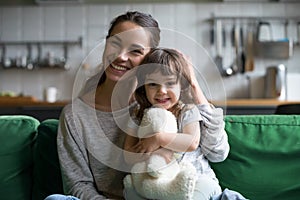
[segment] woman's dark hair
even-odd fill
[[[150,14],[147,14],[136,11],[129,11],[124,14],[120,15],[111,21],[109,30],[108,31],[108,35],[105,37],[107,38],[111,36],[112,31],[114,27],[120,23],[127,21],[133,22],[134,23],[140,26],[145,28],[149,28],[150,34],[151,39],[150,42],[151,47],[156,47],[159,45],[160,39],[160,31],[158,23]]]
[[[141,13],[143,12],[133,11],[129,11],[124,14],[120,15],[112,20],[110,24],[110,27],[108,31],[108,36],[107,34],[106,39],[110,37],[114,27],[120,23],[128,21],[132,22],[142,27],[147,28],[147,31],[151,32],[150,33],[150,47],[156,47],[159,45],[160,39],[160,30],[158,22],[149,14]],[[99,80],[98,85],[102,84],[105,81],[106,77],[105,73],[103,73]]]
[[[182,54],[177,51],[177,50],[165,48],[155,48],[150,51],[145,57],[139,68],[137,68],[136,74],[138,87],[134,93],[137,103],[138,101],[139,106],[138,110],[136,114],[137,119],[141,119],[143,115],[145,109],[149,108],[153,105],[148,101],[146,94],[145,88],[145,84],[146,76],[153,73],[160,72],[165,76],[171,75],[175,75],[177,79],[180,83],[182,91],[189,89],[191,81],[191,77],[189,68],[189,64]]]

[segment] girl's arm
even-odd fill
[[[179,152],[183,152],[194,151],[199,146],[200,138],[200,130],[199,121],[195,121],[188,124],[183,127],[183,132],[181,133],[158,133],[158,139],[160,143],[160,147],[161,146],[167,149]]]
[[[193,151],[199,146],[200,138],[200,130],[199,121],[195,121],[187,124],[183,127],[183,132],[181,133],[171,133],[161,132],[155,133],[152,137],[146,138],[141,139],[135,146],[139,153],[140,152],[146,153],[153,152],[162,147],[173,151],[182,152]]]

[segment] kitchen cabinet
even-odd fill
[[[53,105],[51,106],[26,106],[6,107],[0,107],[0,115],[28,115],[34,117],[40,121],[40,122],[47,119],[59,119],[60,114],[63,108],[63,106],[57,105]]]
[[[223,108],[225,116],[226,115],[265,115],[274,114],[275,111],[277,106],[272,105],[254,106],[248,106],[238,105],[236,106],[230,106],[222,107],[221,105],[221,108]]]

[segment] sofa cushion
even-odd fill
[[[32,174],[33,160],[32,156],[33,152],[33,145],[36,137],[36,133],[39,121],[34,118],[27,116],[0,116],[0,158],[1,162],[0,169],[0,189],[1,199],[10,200],[27,200],[31,199],[32,183]]]
[[[300,119],[300,115],[296,116],[290,115],[277,116],[273,115],[248,115],[246,116],[227,116],[225,119],[225,128],[227,132],[231,149],[228,157],[224,162],[211,164],[223,188],[228,188],[239,192],[249,199],[262,200],[272,200],[277,199],[294,200],[299,199],[300,195]]]
[[[57,151],[56,136],[57,138],[58,120],[56,119],[48,119],[43,121],[38,128],[38,133],[35,147],[34,156],[34,175],[33,200],[42,200],[46,197],[51,194],[63,194],[62,180],[60,170],[58,156]]]

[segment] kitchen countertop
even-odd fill
[[[62,107],[66,105],[69,101],[59,101],[51,103],[44,101],[37,100],[36,98],[30,96],[16,97],[11,97],[1,96],[0,99],[0,107],[23,107],[27,106],[34,107]]]
[[[46,119],[53,118],[58,119],[63,108],[67,104],[71,101],[59,101],[52,103],[42,101],[32,97],[0,97],[0,115],[15,114],[23,114],[33,116],[42,121]],[[229,115],[236,115],[249,114],[247,115],[256,114],[274,114],[275,111],[278,105],[285,104],[300,103],[300,101],[280,101],[276,99],[230,99],[222,101],[211,101],[217,107],[222,107],[224,110],[224,114]]]
[[[7,107],[28,106],[45,106],[50,107],[54,106],[59,107],[65,106],[66,104],[70,102],[71,101],[59,101],[52,103],[51,103],[44,101],[37,100],[36,98],[28,96],[26,97],[27,96],[23,97],[0,97],[0,107]],[[220,101],[212,101],[212,103],[216,106],[277,106],[281,104],[291,104],[296,103],[300,104],[300,100],[298,101],[282,101],[275,99],[226,99],[228,100]]]
[[[212,101],[213,104],[217,106],[273,106],[271,107],[275,106],[275,107],[282,104],[300,104],[300,100],[298,101],[279,100],[275,99],[227,99],[229,100],[219,101]]]

